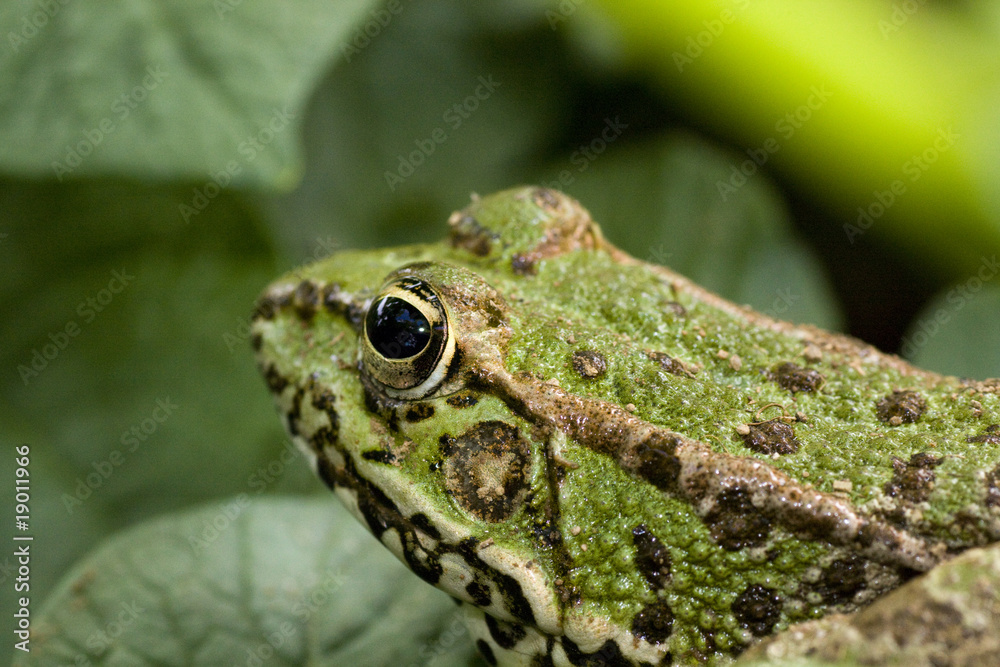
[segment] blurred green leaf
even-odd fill
[[[258,232],[256,211],[245,198],[226,193],[213,200],[197,224],[185,225],[177,209],[190,195],[188,187],[152,188],[131,184],[85,182],[62,186],[11,181],[0,183],[0,227],[7,236],[0,245],[0,261],[12,268],[11,279],[0,284],[0,311],[11,314],[0,353],[0,417],[5,437],[26,443],[53,465],[40,469],[50,514],[40,529],[52,538],[46,562],[67,564],[88,549],[103,530],[220,495],[316,489],[320,486],[296,454],[292,461],[283,446],[284,436],[269,397],[254,366],[246,326],[257,293],[279,270],[266,239]],[[36,600],[43,599],[52,581],[39,577],[31,591]],[[73,526],[74,540],[63,539],[59,526]]]
[[[259,0],[221,0],[199,3],[142,1],[97,3],[7,2],[0,11],[0,32],[7,44],[0,51],[0,169],[17,174],[64,179],[100,175],[166,178],[212,178],[220,185],[234,183],[289,189],[300,180],[302,166],[296,129],[307,97],[335,54],[347,49],[356,22],[379,3],[374,0],[307,1],[287,5]]]
[[[1,535],[9,547],[0,557],[0,586],[4,591],[3,616],[0,622],[0,631],[7,637],[13,637],[17,619],[13,617],[16,599],[27,594],[32,600],[31,613],[37,611],[46,594],[51,591],[79,555],[87,550],[103,536],[114,529],[114,524],[105,513],[82,513],[72,516],[67,513],[61,501],[61,493],[72,485],[75,471],[50,448],[32,443],[29,430],[22,430],[23,425],[4,417],[4,432],[0,434],[0,482],[8,491],[3,507],[9,518]],[[28,489],[30,511],[27,530],[16,530],[14,521],[15,457],[15,447],[29,446]],[[30,586],[29,590],[14,590],[19,564],[14,550],[28,544],[32,555],[29,581],[16,582]],[[0,664],[10,664],[14,653],[13,641],[0,643]],[[13,541],[15,535],[32,537],[31,541]]]
[[[598,9],[631,61],[653,71],[667,98],[690,123],[742,146],[756,163],[772,168],[831,217],[850,243],[868,232],[904,247],[924,260],[926,270],[953,277],[973,268],[983,247],[1000,248],[1000,182],[997,169],[1000,126],[996,112],[1000,81],[995,63],[1000,36],[1000,14],[995,3],[981,1],[904,3],[855,0],[819,0],[723,1],[599,0],[584,9]],[[576,3],[563,3],[556,14],[562,22],[575,20]]]
[[[1000,377],[1000,283],[997,272],[1000,268],[994,255],[992,259],[984,258],[983,272],[970,277],[937,295],[917,316],[903,339],[901,353],[919,366],[939,372],[966,378],[981,379]]]
[[[83,659],[108,664],[189,666],[229,664],[266,665],[343,665],[347,664],[460,666],[481,664],[450,597],[421,581],[383,549],[333,500],[252,499],[241,495],[198,510],[158,519],[114,537],[73,569],[35,619],[30,665],[79,664]]]
[[[517,184],[527,164],[551,139],[559,123],[562,58],[552,32],[533,14],[504,3],[473,4],[444,0],[405,3],[399,17],[372,39],[367,46],[331,72],[318,88],[306,114],[304,131],[308,166],[301,188],[276,200],[270,212],[275,233],[303,252],[314,236],[332,233],[346,247],[369,247],[441,238],[448,213],[465,205],[474,191],[483,194]]]
[[[811,251],[794,235],[785,208],[770,182],[759,172],[726,198],[721,197],[716,183],[728,178],[734,159],[705,141],[682,133],[650,138],[621,149],[602,147],[600,136],[548,168],[539,180],[573,194],[589,209],[610,240],[640,259],[666,265],[731,300],[748,305],[775,318],[837,329],[843,325],[834,294]],[[629,125],[626,117],[608,122]]]

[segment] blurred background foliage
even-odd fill
[[[63,630],[77,625],[77,637],[59,660],[107,658],[109,648],[89,646],[78,616],[63,617],[73,578],[55,584],[89,549],[131,524],[206,503],[209,520],[234,495],[327,494],[299,461],[268,475],[285,440],[247,343],[247,317],[257,293],[277,274],[339,248],[391,245],[440,238],[447,215],[478,194],[528,182],[560,188],[582,200],[613,242],[642,259],[668,265],[727,297],[778,317],[848,332],[941,372],[980,378],[1000,375],[1000,172],[998,165],[1000,8],[986,0],[624,1],[308,0],[291,5],[262,1],[69,3],[63,0],[0,1],[0,303],[5,331],[0,356],[0,437],[7,448],[27,442],[32,450],[32,608]],[[128,546],[188,534],[143,528],[76,567],[101,571]],[[260,498],[246,521],[281,511],[289,522],[316,520],[312,504],[298,510]],[[279,657],[282,665],[330,654],[331,648],[302,645]],[[88,609],[95,628],[118,607],[110,592]],[[466,661],[469,653],[432,643],[427,661]],[[339,520],[329,544],[354,540],[354,524]],[[1,569],[5,625],[12,575],[6,561]],[[354,620],[397,618],[380,603]],[[359,579],[397,581],[377,568]],[[216,550],[217,559],[240,553],[238,544]],[[6,455],[3,480],[12,480],[13,455]]]

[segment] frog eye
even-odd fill
[[[425,281],[415,278],[402,278],[388,284],[373,301],[367,312],[364,323],[363,362],[371,376],[386,387],[398,391],[390,392],[399,397],[413,398],[427,395],[441,383],[454,354],[454,342],[449,335],[447,313],[438,295]]]

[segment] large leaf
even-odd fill
[[[465,205],[471,192],[488,193],[525,180],[524,166],[559,131],[560,89],[551,84],[565,77],[557,40],[535,13],[525,14],[509,3],[468,3],[455,0],[425,0],[404,4],[398,19],[337,66],[319,87],[305,115],[304,135],[307,148],[307,170],[301,188],[277,200],[272,210],[273,229],[301,252],[307,252],[315,237],[331,234],[345,247],[366,247],[438,239],[444,234],[447,214]]]
[[[288,4],[258,0],[222,0],[203,2],[141,0],[88,3],[5,1],[0,9],[0,32],[6,43],[0,51],[0,169],[27,175],[66,178],[113,174],[132,177],[189,178],[289,188],[299,180],[302,167],[296,130],[306,98],[334,55],[349,43],[356,21],[378,3],[374,0],[307,1]]]
[[[287,450],[271,401],[253,363],[246,324],[257,292],[281,267],[273,259],[269,244],[258,232],[257,215],[245,198],[222,193],[201,215],[198,224],[185,224],[177,208],[190,197],[188,187],[150,188],[111,183],[38,184],[0,181],[0,261],[6,270],[0,293],[4,332],[0,356],[0,442],[32,447],[32,529],[37,549],[32,571],[31,596],[38,603],[50,592],[57,576],[109,531],[155,514],[223,495],[316,489],[319,485],[295,450]],[[9,642],[0,651],[0,664],[12,651]],[[12,517],[12,493],[2,503]],[[3,630],[9,629],[14,617],[4,614]]]
[[[70,571],[36,618],[32,634],[30,665],[78,664],[83,660],[104,664],[203,666],[227,664],[270,665],[434,665],[438,667],[481,664],[450,598],[417,578],[376,543],[335,500],[251,499],[241,495],[199,510],[155,520],[113,538]]]
[[[25,595],[32,600],[31,612],[38,611],[46,593],[51,591],[77,557],[114,528],[106,514],[91,512],[71,515],[66,512],[60,495],[73,485],[76,471],[62,461],[56,453],[31,436],[31,432],[4,418],[4,429],[0,436],[0,484],[10,490],[2,506],[9,518],[0,535],[9,547],[0,557],[0,585],[3,589],[0,624],[0,633],[13,638],[18,620],[13,615],[17,599]],[[21,480],[17,490],[25,491],[23,476],[15,478],[16,461],[26,457],[15,453],[16,446],[22,453],[27,446],[28,518],[22,527],[14,522],[15,510],[15,479]],[[20,563],[16,550],[28,545],[31,556],[27,580],[19,571]],[[14,653],[13,642],[4,642],[0,647],[0,664],[9,664]],[[29,537],[33,539],[15,541],[15,537]]]

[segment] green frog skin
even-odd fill
[[[851,612],[970,548],[1000,540],[1000,381],[963,381],[920,370],[853,339],[775,320],[715,296],[666,268],[638,261],[611,245],[578,202],[553,190],[525,187],[478,198],[449,219],[450,235],[436,243],[337,253],[280,278],[264,291],[255,310],[252,341],[262,373],[292,438],[308,453],[319,476],[388,549],[418,575],[459,600],[477,646],[490,665],[723,665],[758,641],[798,623]]]

